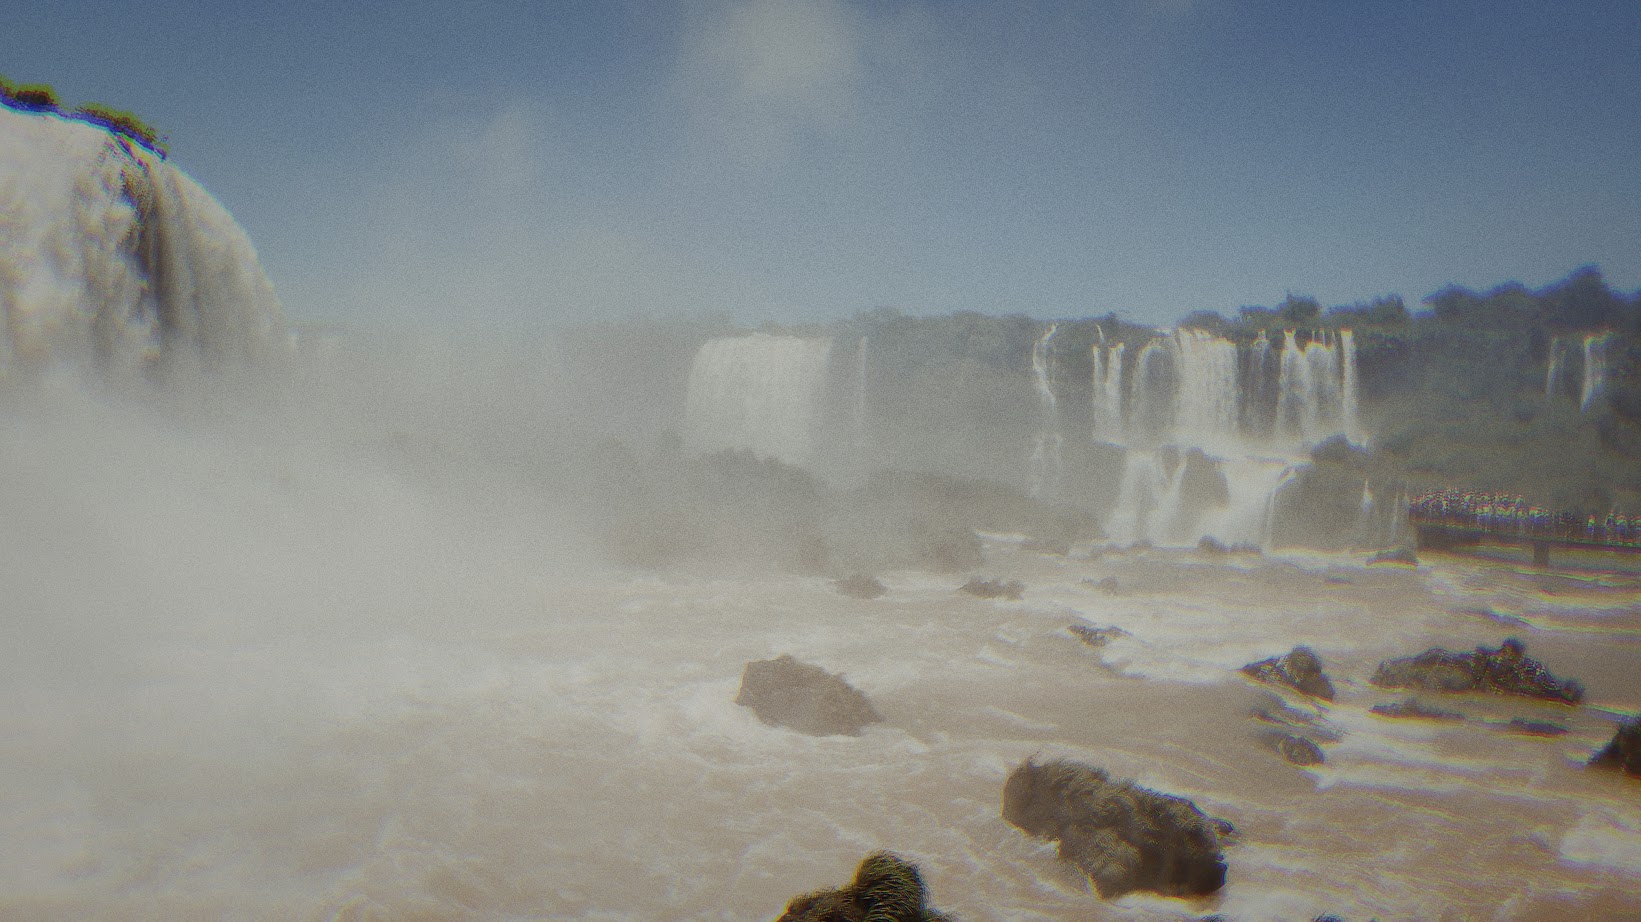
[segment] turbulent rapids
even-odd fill
[[[846,882],[865,856],[889,850],[918,865],[932,904],[959,920],[1289,920],[1637,918],[1641,825],[1635,779],[1589,761],[1641,705],[1641,575],[1609,571],[1540,572],[1487,560],[1370,556],[1405,532],[1407,499],[1365,465],[1383,418],[1369,333],[1333,327],[1237,336],[1072,319],[887,317],[798,334],[628,325],[494,353],[437,339],[338,336],[334,350],[288,350],[278,303],[246,237],[217,203],[177,169],[90,126],[0,109],[0,374],[0,573],[8,614],[0,677],[0,917],[24,919],[775,919],[792,897]],[[1149,857],[1106,862],[1088,830],[1051,829],[1063,848],[1004,817],[1004,791],[1023,766],[1075,764],[1157,815],[1213,817],[1213,875],[1200,885],[1132,889]],[[1521,368],[1559,426],[1590,439],[1632,372],[1620,337],[1572,332]],[[736,703],[745,675],[771,663],[802,662],[861,717],[836,735],[808,735]],[[175,379],[212,382],[243,371],[260,386],[192,401],[155,399]],[[1549,675],[1578,683],[1579,696],[1511,695]]]

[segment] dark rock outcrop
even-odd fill
[[[1369,709],[1370,713],[1386,717],[1447,721],[1464,719],[1464,714],[1435,708],[1427,705],[1416,698],[1409,698],[1402,701],[1375,705]]]
[[[1411,566],[1418,566],[1418,560],[1416,554],[1411,548],[1399,547],[1378,552],[1369,556],[1366,562],[1369,566],[1389,564]]]
[[[1495,650],[1479,647],[1472,653],[1455,653],[1439,648],[1431,648],[1418,656],[1382,662],[1371,681],[1374,685],[1391,688],[1413,688],[1452,692],[1479,691],[1522,696],[1577,705],[1583,698],[1583,686],[1575,680],[1558,680],[1537,661],[1525,656],[1523,643],[1511,637]]]
[[[1313,650],[1306,646],[1296,646],[1290,653],[1245,665],[1240,672],[1261,681],[1288,686],[1308,695],[1330,701],[1334,699],[1335,691],[1331,682],[1323,672],[1322,663]]]
[[[1089,646],[1098,648],[1106,646],[1110,641],[1119,637],[1128,636],[1128,632],[1114,626],[1106,627],[1096,627],[1085,624],[1071,624],[1068,629],[1076,636]]]
[[[1215,555],[1224,555],[1230,553],[1231,549],[1221,541],[1211,536],[1204,535],[1198,542],[1197,549],[1200,553]]]
[[[751,708],[764,723],[788,728],[811,735],[859,735],[865,726],[882,720],[866,697],[842,679],[819,667],[799,662],[787,654],[776,659],[747,663],[735,703]]]
[[[967,581],[959,590],[981,598],[1019,600],[1023,597],[1025,586],[1021,581],[1000,579],[990,580],[977,577]]]
[[[1589,761],[1588,765],[1621,769],[1631,775],[1641,777],[1641,715],[1637,715],[1622,723],[1616,731],[1612,740]]]
[[[845,578],[835,581],[835,587],[839,593],[853,598],[864,599],[873,599],[881,597],[887,593],[887,588],[877,579],[865,574],[855,574]]]
[[[927,905],[928,893],[917,866],[892,853],[878,851],[862,861],[851,884],[844,888],[815,892],[794,898],[776,922],[952,922],[951,918]]]
[[[1029,759],[1011,774],[1004,788],[1002,817],[1031,835],[1058,841],[1060,857],[1083,870],[1103,898],[1114,898],[1135,890],[1153,891],[1168,896],[1194,896],[1214,892],[1225,884],[1226,866],[1220,847],[1220,836],[1232,833],[1231,824],[1207,816],[1185,798],[1158,793],[1127,782],[1112,782],[1104,770],[1068,761],[1038,764]]]

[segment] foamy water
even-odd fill
[[[965,919],[1181,919],[1218,911],[1233,919],[1549,918],[1583,904],[1633,911],[1641,809],[1635,781],[1581,768],[1635,698],[1641,653],[1633,585],[1558,586],[1554,606],[1482,566],[1365,569],[1342,557],[1222,558],[1158,551],[1048,557],[991,539],[984,574],[1025,580],[1025,600],[993,603],[954,592],[962,576],[889,572],[884,599],[848,600],[819,578],[624,573],[568,568],[554,521],[477,515],[386,469],[293,444],[248,454],[207,433],[157,433],[111,416],[86,430],[13,420],[0,441],[9,476],[0,492],[11,619],[0,681],[11,704],[0,719],[0,916],[9,918],[486,919],[769,919],[799,892],[843,883],[867,851],[893,848],[922,865],[938,906]],[[1227,888],[1208,900],[1099,899],[1078,874],[998,815],[1007,772],[1036,753],[1080,759],[1184,797],[1237,825]],[[1479,698],[1442,702],[1470,718],[1452,725],[1370,716],[1370,705],[1400,697],[1365,684],[1378,660],[1440,643],[1467,648],[1516,634],[1557,672],[1586,680],[1593,706],[1577,709]],[[847,674],[886,718],[859,738],[813,738],[765,726],[733,702],[743,664],[783,652]],[[1345,733],[1322,766],[1302,771],[1268,750],[1250,713],[1265,695],[1233,670],[1299,643],[1316,648],[1341,692],[1325,716]],[[1548,740],[1503,732],[1510,716],[1565,723],[1568,734]],[[1066,630],[1074,622],[1119,626],[1129,634],[1096,651]],[[191,485],[184,492],[119,459],[131,450]],[[1115,578],[1116,595],[1084,581]]]

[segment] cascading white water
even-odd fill
[[[0,106],[0,374],[56,367],[91,368],[117,377],[154,366],[228,366],[261,361],[277,354],[285,339],[281,307],[246,235],[222,206],[175,166],[101,128],[47,114],[22,113]]]
[[[820,418],[832,340],[757,333],[751,335],[713,339],[703,344],[694,359],[689,380],[686,407],[686,444],[692,451],[749,450],[759,456],[799,466],[811,465],[815,455],[815,428]]]
[[[1608,373],[1608,349],[1611,339],[1611,334],[1604,332],[1588,334],[1583,340],[1583,355],[1584,363],[1580,402],[1581,410],[1588,411],[1594,401],[1604,390]]]
[[[1299,464],[1283,459],[1244,456],[1225,459],[1216,466],[1225,480],[1227,499],[1223,506],[1209,510],[1200,523],[1197,537],[1212,537],[1227,546],[1264,547],[1271,538],[1273,503],[1277,491],[1295,476]]]
[[[1124,402],[1120,344],[1094,347],[1093,417],[1096,440],[1131,446],[1105,531],[1118,542],[1194,543],[1208,536],[1229,545],[1266,543],[1270,538],[1275,495],[1307,461],[1302,450],[1336,434],[1362,445],[1356,345],[1352,331],[1313,333],[1302,347],[1296,331],[1287,331],[1277,362],[1275,438],[1268,436],[1271,342],[1263,335],[1252,343],[1245,366],[1233,342],[1200,330],[1181,330],[1153,337],[1140,348]],[[1195,487],[1188,498],[1180,492],[1191,450],[1199,450],[1212,475],[1223,480],[1223,500],[1198,510],[1184,507],[1204,502]]]
[[[1169,542],[1179,538],[1182,491],[1185,469],[1184,459],[1170,451],[1130,449],[1126,454],[1116,505],[1108,516],[1104,526],[1108,537],[1120,543],[1130,544],[1138,541]]]
[[[1547,399],[1554,399],[1562,388],[1562,379],[1564,375],[1567,355],[1567,345],[1558,335],[1551,339],[1548,349],[1547,364],[1545,383],[1545,395]]]
[[[1324,333],[1313,334],[1303,347],[1298,346],[1296,330],[1286,330],[1280,363],[1277,429],[1278,435],[1295,445],[1314,445],[1332,436],[1343,435],[1353,443],[1360,444],[1358,412],[1359,388],[1356,371],[1354,335],[1349,331],[1342,331],[1337,340],[1328,340]]]
[[[1112,444],[1123,444],[1126,440],[1122,381],[1125,344],[1117,343],[1110,346],[1093,346],[1093,435],[1096,441]]]
[[[1168,338],[1152,338],[1138,352],[1130,386],[1129,410],[1125,431],[1128,442],[1153,446],[1164,442],[1172,427],[1178,396],[1178,379]]]
[[[1240,392],[1236,344],[1199,330],[1178,330],[1170,339],[1177,371],[1177,387],[1171,444],[1225,452],[1240,449]]]
[[[1360,405],[1356,347],[1353,330],[1341,330],[1339,334],[1339,349],[1342,367],[1341,413],[1343,434],[1352,445],[1365,445],[1365,438],[1361,428],[1359,413]]]
[[[1058,324],[1051,324],[1033,346],[1031,358],[1035,386],[1038,394],[1042,418],[1030,459],[1031,476],[1030,493],[1033,497],[1051,496],[1057,491],[1062,469],[1063,437],[1059,425],[1057,399],[1052,386],[1053,357],[1052,340],[1058,328]]]

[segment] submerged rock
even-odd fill
[[[855,574],[844,579],[840,579],[835,582],[835,587],[839,593],[853,598],[864,599],[873,599],[881,597],[887,593],[887,588],[876,578],[863,574]]]
[[[776,659],[747,663],[735,703],[751,708],[763,723],[788,728],[811,735],[859,735],[865,726],[882,720],[866,697],[842,679],[819,667],[803,663],[786,654]]]
[[[1568,727],[1558,724],[1549,722],[1528,720],[1523,718],[1514,718],[1503,728],[1509,732],[1532,736],[1551,737],[1564,735],[1569,732]]]
[[[794,898],[776,922],[951,922],[950,917],[927,905],[928,893],[917,866],[892,853],[878,851],[862,861],[851,884],[841,889],[819,891]]]
[[[1382,662],[1372,680],[1373,685],[1392,688],[1414,688],[1453,692],[1478,691],[1516,695],[1571,704],[1578,704],[1583,698],[1583,686],[1575,680],[1558,680],[1537,661],[1525,656],[1524,646],[1518,639],[1510,638],[1494,651],[1479,646],[1473,653],[1453,653],[1441,648],[1431,648],[1418,656]]]
[[[1254,716],[1273,727],[1264,734],[1264,741],[1288,762],[1300,766],[1322,764],[1326,759],[1320,744],[1337,742],[1344,735],[1337,727],[1320,715],[1289,706],[1275,695],[1268,695],[1267,700],[1254,710]]]
[[[1633,776],[1641,777],[1641,715],[1637,715],[1621,723],[1611,741],[1589,761],[1588,765],[1620,769]]]
[[[1245,665],[1240,672],[1261,681],[1287,686],[1309,695],[1329,701],[1334,699],[1335,691],[1331,682],[1323,673],[1321,660],[1308,646],[1296,646],[1290,653]]]
[[[1001,598],[1011,600],[1021,600],[1026,586],[1018,580],[989,580],[976,577],[966,582],[959,590],[981,598],[990,599]]]
[[[1141,889],[1169,896],[1194,896],[1214,892],[1225,884],[1226,866],[1220,847],[1220,837],[1232,831],[1230,824],[1207,816],[1185,798],[1158,793],[1127,782],[1111,782],[1105,770],[1064,760],[1038,764],[1029,759],[1011,774],[1003,790],[1003,818],[1031,835],[1058,841],[1060,857],[1084,871],[1102,897],[1110,899]]]
[[[1287,732],[1321,743],[1331,743],[1339,741],[1344,735],[1342,730],[1319,714],[1292,707],[1275,695],[1267,695],[1265,700],[1253,710],[1254,716]]]
[[[1129,636],[1127,632],[1115,626],[1103,627],[1096,627],[1085,624],[1071,624],[1068,629],[1087,645],[1098,648],[1106,646],[1110,641],[1119,637]]]
[[[1118,595],[1121,591],[1118,582],[1114,576],[1107,576],[1097,581],[1091,578],[1086,578],[1082,580],[1083,584],[1100,591],[1107,595]]]
[[[1463,720],[1465,716],[1461,713],[1439,709],[1426,705],[1417,698],[1409,698],[1399,702],[1374,705],[1369,709],[1370,713],[1386,717],[1437,720]]]

